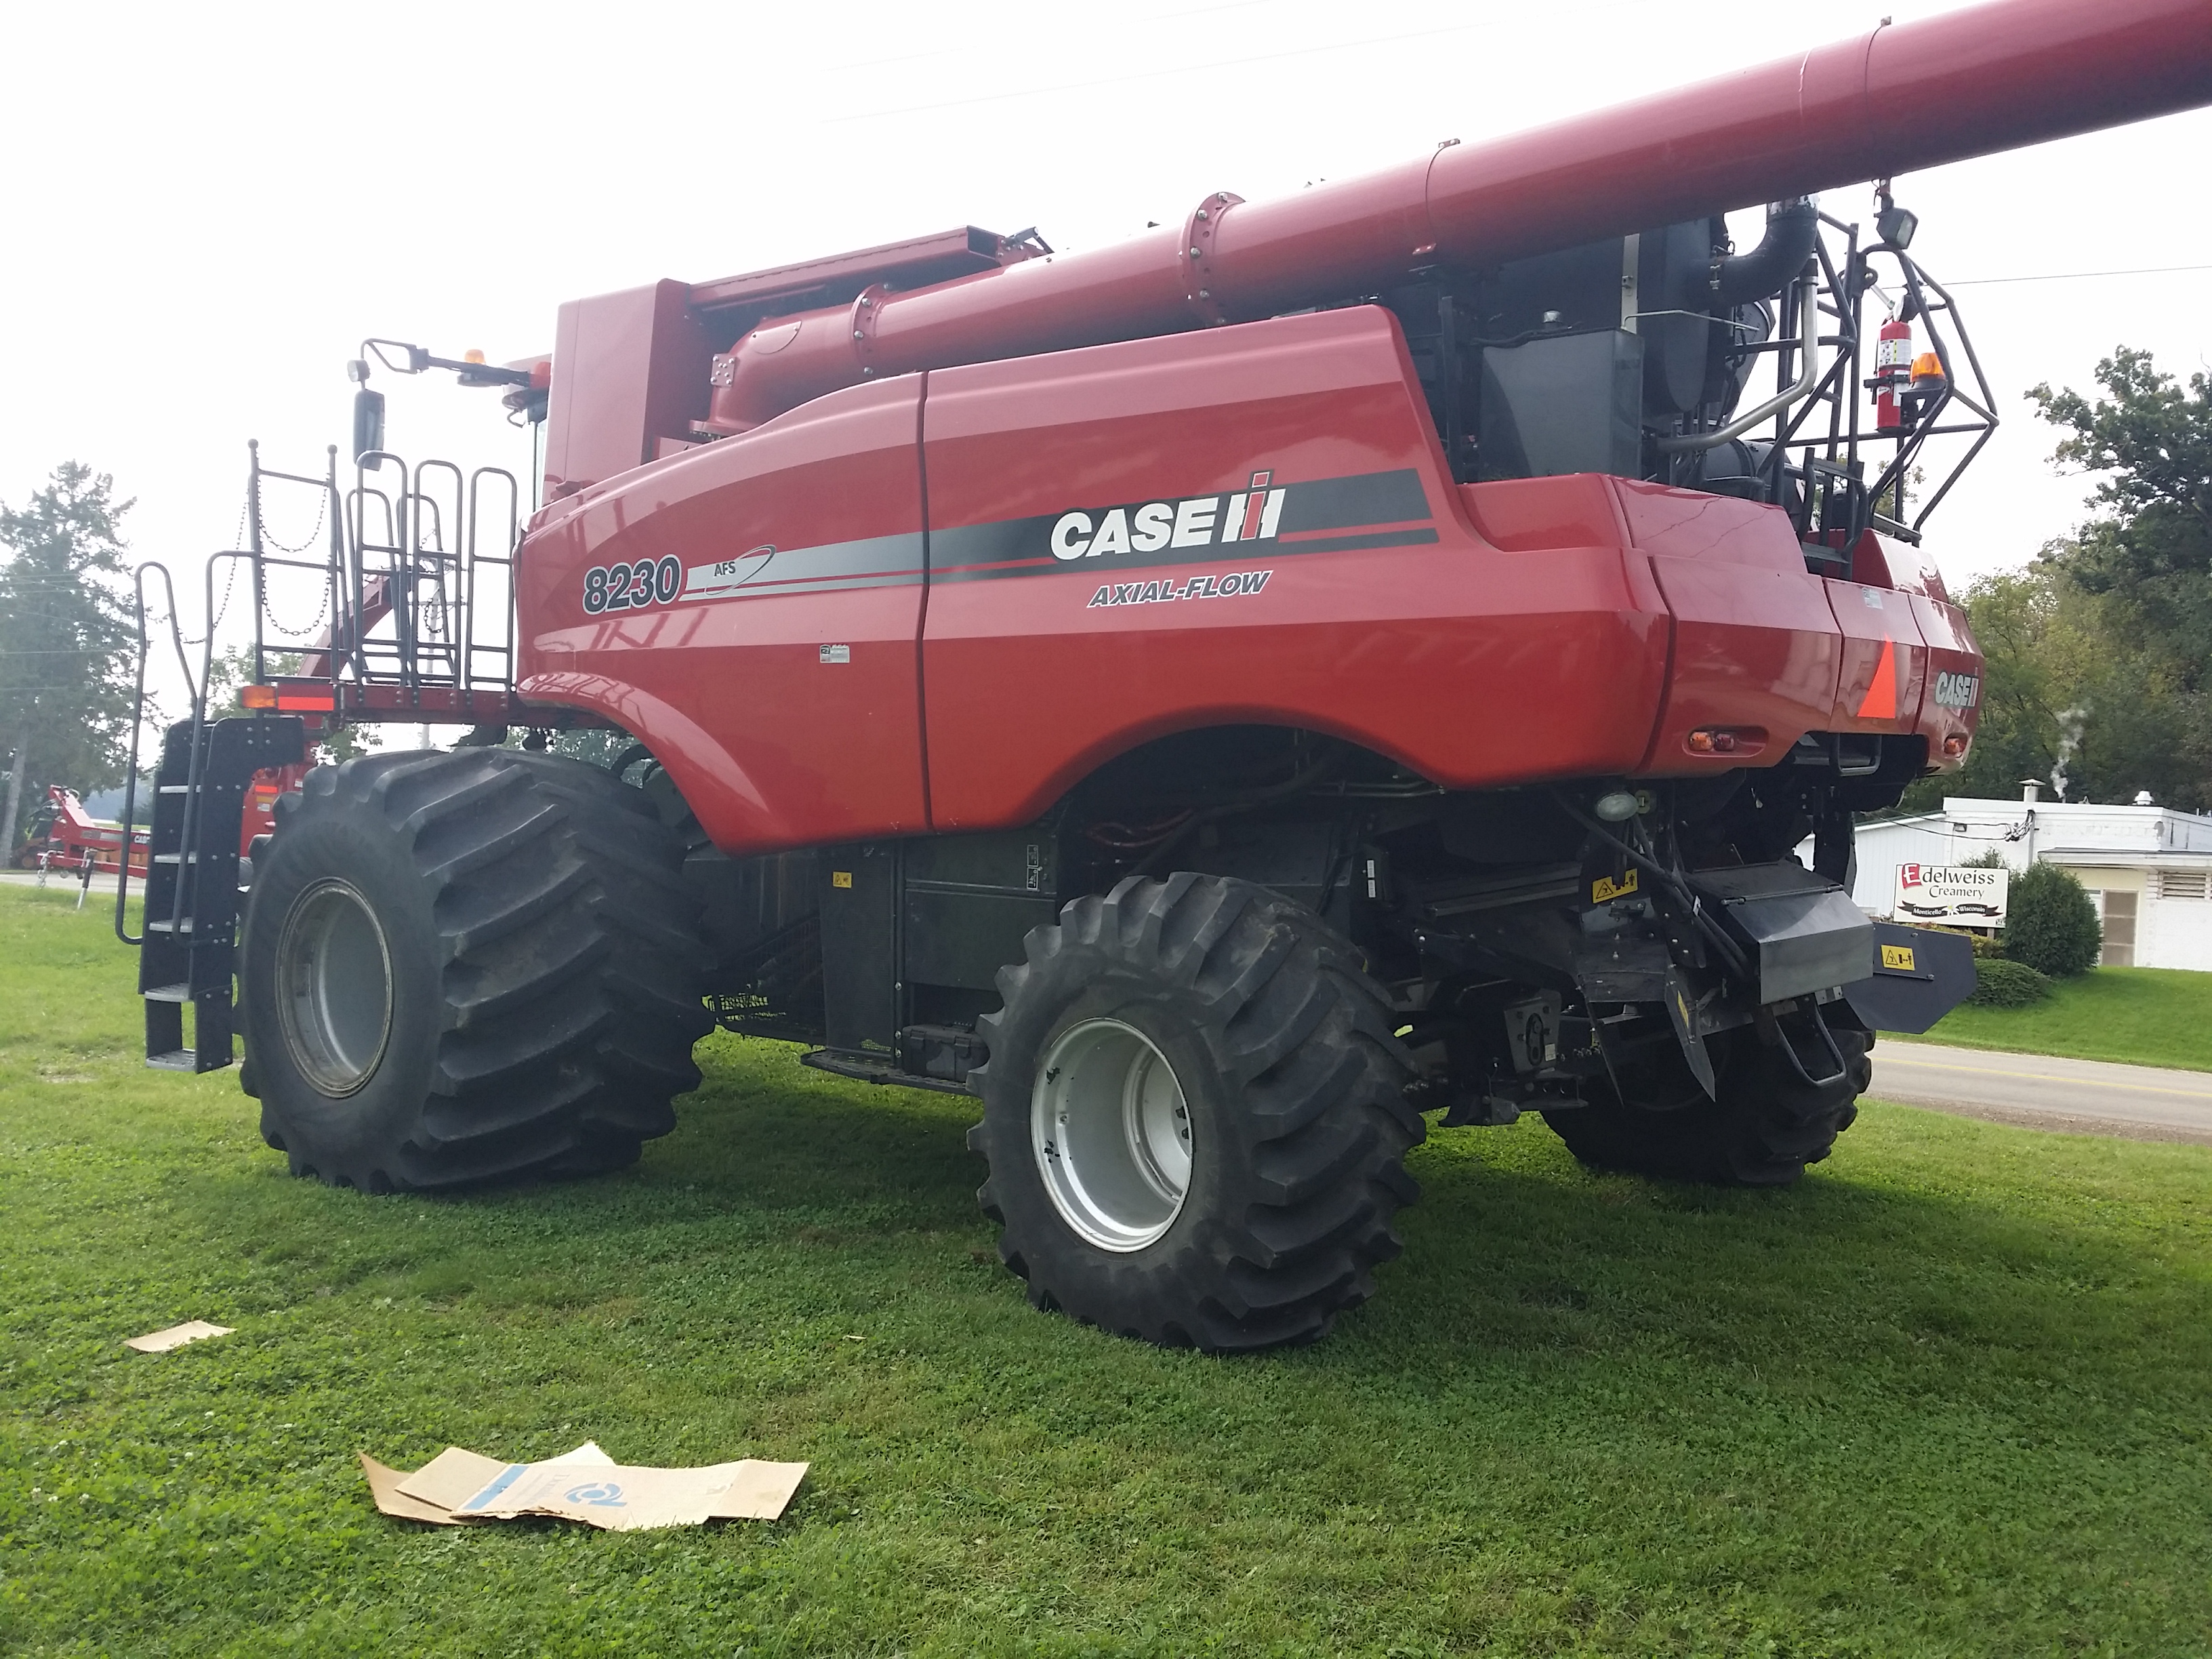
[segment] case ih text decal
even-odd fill
[[[1937,674],[1934,695],[1936,702],[1941,706],[1963,710],[1974,707],[1978,700],[1980,676],[1973,674],[1946,672]]]
[[[1065,514],[1055,522],[1048,542],[1056,560],[1070,561],[1107,554],[1143,553],[1275,538],[1288,489],[1270,487],[1271,471],[1254,471],[1248,494],[1224,498],[1216,495],[1148,503],[1133,509],[1113,507],[1103,512],[1094,530],[1091,514],[1079,510]]]

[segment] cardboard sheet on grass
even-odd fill
[[[510,1463],[453,1446],[412,1474],[390,1468],[362,1452],[359,1456],[377,1508],[387,1515],[445,1526],[533,1516],[564,1518],[605,1529],[632,1530],[702,1523],[712,1519],[777,1519],[782,1515],[809,1465],[746,1460],[690,1469],[620,1466],[592,1442],[538,1463]]]

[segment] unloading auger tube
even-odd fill
[[[2212,98],[2212,8],[2203,0],[2000,0],[1998,3],[1895,26],[1711,81],[1485,143],[1447,143],[1418,162],[1263,202],[1218,191],[1196,204],[1186,222],[1088,252],[1032,258],[951,282],[764,321],[732,347],[714,393],[710,428],[739,433],[835,388],[885,375],[1155,335],[1278,313],[1348,292],[1385,288],[1425,265],[1477,266],[2094,131],[2197,106]]]

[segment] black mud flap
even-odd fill
[[[1870,1030],[1915,1035],[1923,1033],[1973,993],[1977,982],[1971,941],[1962,934],[1878,921],[1874,924],[1875,941],[1871,975],[1845,985],[1844,994],[1853,1012]]]

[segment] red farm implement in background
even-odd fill
[[[1786,1184],[1850,1124],[1876,1030],[1923,1030],[1972,988],[1960,940],[1869,922],[1850,902],[1854,819],[1965,758],[1980,714],[1982,657],[1923,539],[1929,516],[1996,426],[1993,400],[1950,293],[1916,260],[1894,174],[2212,102],[2212,9],[2203,0],[2008,0],[1797,54],[1772,65],[1268,203],[1216,191],[1159,232],[1079,255],[972,228],[703,283],[665,281],[561,307],[550,352],[501,365],[365,342],[349,467],[251,476],[255,629],[250,718],[179,722],[161,758],[141,975],[152,1062],[204,1070],[231,1060],[234,982],[264,1134],[300,1174],[380,1192],[615,1169],[667,1129],[710,1025],[805,1042],[807,1063],[848,1076],[978,1097],[984,1205],[1036,1303],[1148,1340],[1226,1350],[1311,1339],[1372,1291],[1425,1117],[1495,1125],[1537,1111],[1588,1164],[1702,1181]],[[538,441],[535,479],[388,452],[374,368],[493,386]],[[468,725],[454,749],[386,750],[307,772],[241,874],[237,849],[248,782],[337,726]],[[270,545],[263,502],[280,490],[319,507],[327,548]],[[607,765],[544,751],[559,726],[608,729]],[[1812,193],[1865,184],[1870,223],[1840,216]],[[1723,215],[1764,204],[1762,240],[1737,251]]]
[[[126,837],[122,825],[91,818],[74,790],[50,786],[46,802],[33,820],[29,837],[15,855],[17,867],[78,873],[87,870],[109,874],[118,872]],[[132,872],[143,875],[146,868],[149,830],[133,830],[128,836]]]
[[[17,854],[15,862],[21,868],[116,874],[125,839],[123,825],[90,817],[75,791],[50,786],[47,800],[33,823],[29,838]],[[302,763],[256,772],[242,801],[240,854],[247,854],[253,839],[273,830],[275,800],[285,791],[297,787],[307,768]],[[143,878],[147,872],[151,830],[134,827],[129,836],[131,874]]]

